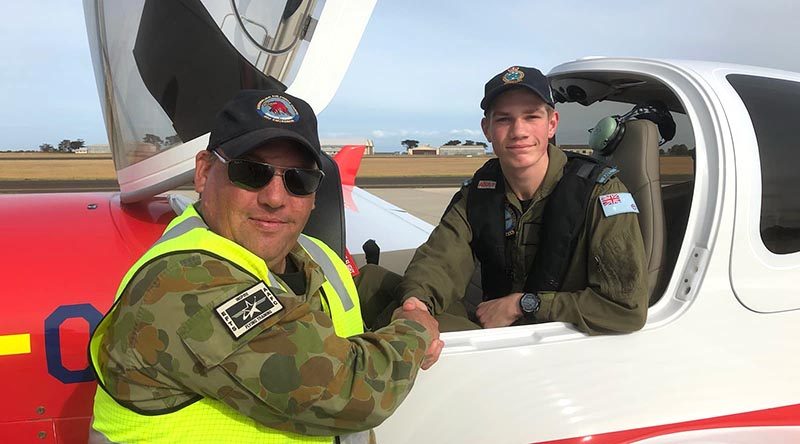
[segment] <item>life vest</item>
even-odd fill
[[[137,413],[116,400],[106,392],[96,359],[102,339],[108,327],[107,322],[116,304],[99,324],[90,341],[90,355],[99,385],[95,395],[94,414],[89,443],[171,443],[182,442],[193,443],[247,442],[270,443],[326,443],[339,442],[339,437],[306,436],[269,428],[260,424],[218,400],[199,396],[194,400],[164,414],[151,414]],[[141,268],[149,262],[161,256],[183,251],[202,251],[224,258],[268,285],[275,287],[281,287],[262,259],[236,243],[211,232],[191,204],[183,213],[171,222],[160,239],[137,261],[124,277],[116,296],[117,300]],[[322,269],[326,278],[321,290],[328,296],[322,299],[323,310],[331,316],[336,334],[342,338],[364,333],[358,296],[352,278],[346,266],[332,250],[319,240],[301,234],[299,243]],[[369,431],[351,435],[341,442],[366,442]]]
[[[525,282],[524,292],[560,291],[580,233],[583,228],[592,193],[597,183],[605,183],[617,170],[606,166],[597,159],[565,151],[567,159],[562,178],[551,193],[544,210],[537,252]],[[506,244],[505,229],[505,181],[498,159],[490,159],[479,169],[468,183],[469,190],[467,196],[467,218],[472,230],[472,249],[480,263],[484,301],[509,295],[514,275],[510,252]]]

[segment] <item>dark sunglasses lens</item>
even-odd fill
[[[263,187],[271,180],[274,175],[275,171],[273,167],[269,165],[252,162],[244,160],[231,160],[228,165],[228,173],[230,181],[240,187],[251,190],[257,189]]]
[[[293,194],[301,196],[310,194],[316,192],[320,184],[323,177],[322,171],[318,170],[288,169],[284,173],[284,180],[287,190]]]

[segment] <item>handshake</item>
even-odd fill
[[[425,304],[415,297],[410,297],[399,307],[393,313],[392,319],[405,319],[414,321],[422,325],[432,337],[432,342],[426,351],[425,356],[421,365],[422,370],[426,370],[436,363],[444,346],[444,342],[438,338],[440,335],[438,322],[432,315]]]

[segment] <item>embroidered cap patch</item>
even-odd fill
[[[219,305],[215,309],[217,313],[233,335],[237,339],[263,321],[277,313],[284,308],[263,281],[262,281]]]
[[[615,216],[613,215],[628,213],[639,213],[638,207],[637,207],[631,194],[629,193],[615,193],[598,196],[604,213],[606,217]]]
[[[300,116],[292,103],[285,97],[278,95],[271,95],[261,100],[257,105],[258,111],[263,117],[276,122],[285,123],[292,123],[300,120]]]
[[[506,84],[510,84],[517,83],[521,82],[525,75],[524,71],[521,71],[519,67],[515,66],[509,68],[502,78],[502,81]]]

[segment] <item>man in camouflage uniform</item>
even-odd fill
[[[435,362],[442,347],[436,322],[421,302],[412,300],[396,311],[392,323],[374,332],[364,333],[354,284],[342,261],[321,242],[300,234],[314,205],[314,194],[322,177],[316,119],[308,103],[280,91],[243,91],[227,104],[216,120],[207,149],[196,155],[195,187],[202,198],[169,225],[164,235],[129,272],[121,284],[116,303],[93,335],[90,353],[101,384],[96,395],[92,442],[333,442],[339,434],[364,440],[361,432],[377,426],[395,410],[409,392],[420,367],[426,369]]]
[[[536,68],[512,67],[491,79],[486,85],[481,107],[485,111],[481,126],[497,157],[486,164],[456,195],[427,242],[417,250],[399,287],[400,301],[414,296],[425,302],[438,317],[442,331],[480,328],[466,319],[466,312],[460,303],[478,261],[482,264],[483,301],[476,307],[475,320],[483,327],[500,327],[514,324],[556,321],[570,322],[586,333],[628,332],[640,329],[645,322],[648,298],[643,244],[635,204],[622,183],[613,175],[615,171],[590,159],[569,155],[547,141],[556,133],[559,116],[556,111],[548,80]],[[574,224],[572,235],[565,227]],[[585,190],[582,198],[574,190]]]

